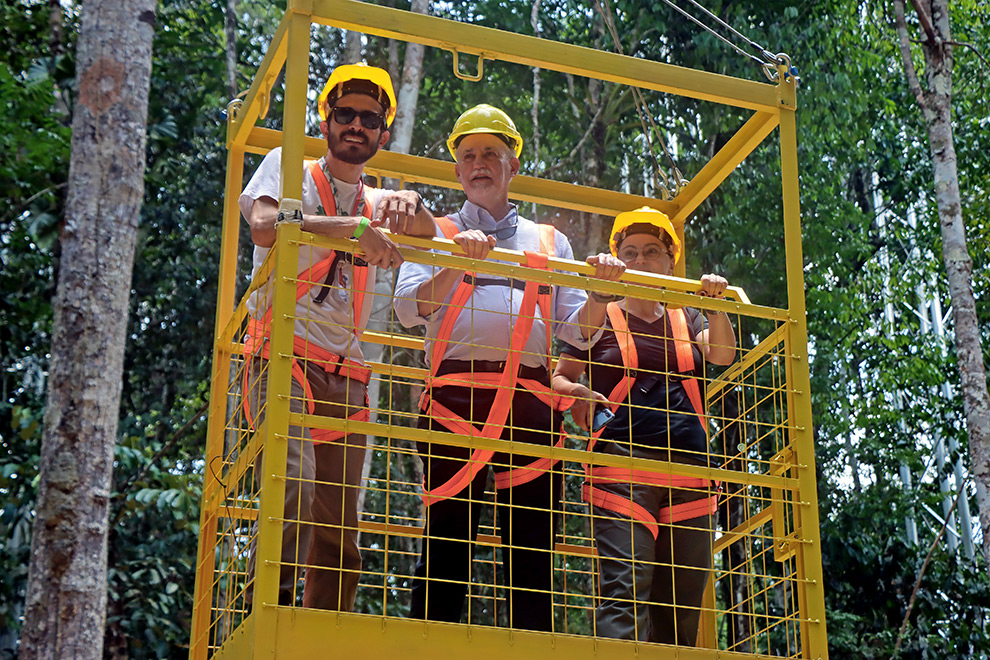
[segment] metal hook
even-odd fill
[[[483,76],[483,72],[485,57],[483,54],[479,54],[478,61],[477,74],[474,76],[462,73],[460,69],[459,58],[459,51],[456,49],[451,49],[453,56],[453,72],[456,77],[463,80],[474,82],[480,81]]]
[[[228,125],[236,122],[237,118],[240,113],[243,103],[243,99],[239,97],[233,99],[227,104],[225,113]]]

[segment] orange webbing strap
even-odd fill
[[[711,496],[688,502],[683,503],[669,507],[662,508],[658,514],[657,521],[662,524],[674,523],[699,517],[705,515],[716,515],[718,508],[718,494],[712,494]]]
[[[506,471],[494,471],[494,484],[497,489],[510,488],[528,483],[538,478],[551,469],[560,460],[543,457],[523,466],[512,467]],[[559,434],[559,440],[554,444],[554,448],[562,448],[564,444],[563,434]]]
[[[361,265],[353,262],[352,272],[353,278],[352,284],[353,294],[351,298],[352,304],[353,332],[359,339],[365,330],[360,324],[368,278],[368,264]],[[308,161],[308,168],[317,188],[320,199],[325,212],[329,212],[331,208],[336,215],[337,211],[336,201],[332,189],[324,171],[319,165],[319,161]],[[363,216],[370,219],[373,208],[369,199],[365,196],[362,212]],[[311,277],[309,288],[315,285],[317,278]],[[328,258],[331,262],[335,255],[333,251]],[[319,277],[326,277],[326,271]],[[361,186],[361,195],[365,187]],[[306,278],[301,277],[304,282]]]
[[[707,488],[711,483],[707,479],[605,466],[593,468],[585,464],[586,482],[583,487],[584,500],[605,509],[630,516],[648,527],[656,539],[658,531],[658,523],[678,522],[700,516],[706,512],[714,513],[717,509],[717,494],[710,497],[662,508],[656,518],[644,508],[628,499],[595,487],[592,482],[637,484],[675,488]],[[625,373],[608,397],[614,412],[626,398],[633,384],[638,366],[638,353],[623,310],[614,302],[607,305],[607,313],[619,347]],[[683,310],[667,308],[671,323],[679,373],[691,373],[694,369],[694,356]],[[704,425],[706,425],[698,383],[696,378],[685,378],[682,383],[692,405]],[[588,452],[592,451],[603,429],[589,439]],[[717,480],[714,485],[719,488]]]
[[[608,317],[616,338],[624,368],[624,374],[608,396],[612,412],[616,412],[621,404],[626,398],[635,380],[635,375],[638,368],[638,353],[632,335],[628,330],[628,326],[625,314],[616,302],[610,302],[606,308]],[[604,430],[604,427],[591,435],[587,449],[589,452],[593,450],[598,438]]]
[[[457,318],[471,296],[474,288],[473,280],[462,278],[453,294],[439,331],[433,341],[433,348],[430,362],[431,366],[430,378],[434,377],[444,355]],[[435,218],[437,225],[448,239],[452,240],[458,232],[458,228],[449,216],[439,216]]]
[[[695,369],[694,354],[692,348],[692,341],[688,331],[685,315],[683,309],[667,309],[667,313],[671,323],[676,352],[678,373],[690,374]],[[702,425],[707,430],[707,425],[704,412],[704,406],[697,378],[689,377],[682,380],[682,384],[695,411],[698,415]]]
[[[547,361],[548,371],[551,367],[553,300],[553,291],[551,286],[545,286],[545,293],[539,293],[538,304],[546,331]],[[540,232],[540,253],[548,258],[555,256],[556,231],[552,224],[538,224]],[[546,269],[546,260],[542,268]]]
[[[593,505],[617,513],[629,516],[632,520],[642,523],[647,526],[655,540],[658,536],[659,525],[655,517],[646,508],[634,501],[629,497],[624,497],[601,489],[595,488],[586,482],[582,488],[582,498]]]
[[[445,386],[451,386],[468,387],[474,389],[493,389],[499,387],[502,374],[493,372],[464,372],[462,373],[449,373],[442,376],[433,377],[430,382],[432,388],[439,388]],[[534,379],[519,377],[516,385],[527,390],[543,403],[552,408],[565,399],[555,396],[550,387],[539,381]],[[558,406],[557,410],[562,410]]]
[[[534,282],[527,282],[524,292],[516,324],[508,347],[506,363],[498,382],[496,395],[483,429],[479,433],[472,424],[468,424],[466,429],[459,423],[455,424],[451,418],[456,416],[450,410],[440,406],[437,411],[441,416],[432,414],[437,402],[431,398],[427,412],[444,426],[453,431],[474,437],[498,438],[501,434],[510,410],[518,378],[521,355],[529,336],[534,321],[538,284]],[[425,506],[458,494],[468,486],[477,474],[492,458],[494,451],[475,449],[466,463],[445,483],[428,491],[424,481],[422,498]],[[444,351],[436,349],[438,345],[446,346],[453,328],[453,324],[473,290],[473,285],[462,281],[454,295],[468,287],[471,289],[457,307],[452,300],[435,342],[431,367],[431,376],[427,386],[432,388],[432,379],[439,367]],[[546,267],[547,256],[527,252],[527,263],[533,267]],[[448,231],[443,224],[438,222],[444,232]]]

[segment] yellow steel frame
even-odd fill
[[[783,343],[787,419],[782,424],[788,447],[760,474],[602,456],[600,465],[657,468],[792,494],[786,513],[781,498],[721,536],[715,551],[758,528],[790,513],[789,541],[774,548],[780,558],[794,557],[802,658],[827,658],[826,632],[811,415],[795,125],[796,81],[780,67],[778,84],[753,82],[348,0],[291,0],[244,102],[231,103],[228,122],[228,161],[206,462],[212,466],[223,454],[230,361],[243,352],[235,333],[246,311],[234,301],[239,223],[237,196],[242,184],[244,155],[282,146],[284,164],[323,155],[326,143],[303,134],[311,24],[317,23],[444,49],[458,55],[486,59],[539,67],[751,110],[754,114],[673,200],[665,201],[522,176],[516,178],[509,193],[514,199],[609,216],[647,203],[668,213],[681,235],[686,219],[775,128],[779,129],[788,301],[786,310],[753,305],[738,288],[724,301],[705,301],[705,307],[777,322],[777,331],[763,342],[768,348]],[[278,566],[259,560],[255,581],[255,608],[224,640],[210,640],[211,600],[217,568],[214,543],[221,517],[234,516],[258,521],[258,557],[277,557],[285,467],[284,445],[290,423],[376,434],[381,425],[292,414],[279,387],[290,380],[293,297],[286,294],[294,281],[299,245],[318,240],[288,223],[279,228],[273,269],[275,286],[267,417],[228,474],[242,474],[260,446],[267,447],[259,509],[225,506],[236,478],[223,482],[211,468],[205,474],[190,659],[324,657],[330,647],[334,657],[378,657],[391,652],[405,658],[470,657],[594,657],[604,654],[670,657],[670,648],[612,640],[276,607]],[[471,269],[613,293],[657,296],[656,277],[631,273],[615,284],[588,279],[592,271],[570,261],[563,265],[574,274],[531,270],[519,264],[469,263]],[[382,151],[368,164],[367,173],[438,186],[458,188],[451,163]],[[702,624],[702,648],[677,648],[677,658],[749,658],[762,656],[715,649],[714,622]],[[408,440],[432,439],[451,445],[497,448],[497,442],[394,426],[391,435]],[[285,69],[284,132],[255,126],[267,114],[272,85]],[[680,277],[664,278],[660,301],[697,306],[695,282]],[[300,207],[302,167],[283,167],[283,210]],[[581,450],[529,445],[520,449],[528,454],[579,462],[589,460]],[[421,347],[421,339],[370,333],[364,339],[397,346]],[[753,350],[719,379],[726,384],[752,366],[760,353]],[[373,363],[375,372],[421,378],[417,370]],[[449,245],[452,255],[431,254],[436,265],[469,265]],[[422,258],[422,252],[402,247],[408,259]],[[724,389],[716,383],[707,394],[711,400]],[[430,243],[408,238],[407,247]]]

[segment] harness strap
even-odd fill
[[[602,508],[625,515],[646,525],[656,539],[659,524],[682,521],[717,511],[717,493],[710,497],[663,508],[655,516],[637,503],[594,486],[592,482],[607,483],[625,483],[676,488],[706,488],[713,484],[707,479],[604,466],[592,467],[585,464],[586,479],[582,493],[585,500]],[[626,400],[638,374],[638,352],[624,312],[615,302],[608,304],[606,311],[617,340],[625,373],[608,397],[613,413]],[[678,373],[689,374],[694,371],[695,366],[691,340],[683,309],[666,308],[670,320],[674,342]],[[692,406],[703,426],[707,427],[700,387],[695,377],[685,377],[681,382]],[[591,453],[604,428],[591,435],[587,450]],[[721,486],[717,481],[713,483],[720,493]]]
[[[360,259],[354,259],[352,271],[354,289],[351,301],[353,325],[351,329],[355,336],[360,338],[364,331],[360,324],[369,272],[368,264]],[[316,186],[322,205],[325,210],[333,209],[335,213],[339,213],[331,184],[318,161],[309,161],[307,165]],[[340,259],[337,255],[336,251],[332,251],[330,256],[324,261],[330,261],[324,273],[327,277],[326,286],[314,302],[321,302],[325,299],[328,288],[333,283],[329,280],[336,271],[336,267]],[[364,189],[362,185],[351,214],[356,215],[359,210],[364,217],[371,218],[372,206],[364,196]],[[306,291],[316,284],[311,282]],[[298,295],[297,300],[302,297]]]
[[[687,326],[685,314],[682,308],[667,309],[668,318],[670,319],[676,352],[678,372],[685,374],[691,373],[695,369],[694,355],[691,338]],[[704,412],[704,407],[699,384],[697,378],[689,377],[682,380],[682,384],[695,411],[703,427],[707,429],[707,424]]]
[[[603,509],[628,516],[635,521],[646,525],[654,538],[658,537],[659,525],[655,517],[646,508],[629,498],[620,496],[602,489],[596,488],[585,482],[582,488],[582,496],[584,500]]]
[[[536,308],[539,303],[550,339],[550,318],[546,313],[552,293],[541,294],[540,287],[536,282],[526,282],[517,321],[511,336],[504,368],[501,374],[490,374],[477,380],[497,389],[489,414],[481,431],[458,415],[433,399],[428,393],[437,381],[447,385],[453,384],[451,376],[463,378],[463,374],[446,374],[441,381],[436,375],[445,353],[457,319],[471,297],[477,282],[476,275],[471,273],[462,279],[453,293],[441,326],[433,342],[431,358],[431,372],[421,402],[427,413],[447,429],[471,437],[497,438],[502,434],[517,385],[529,379],[520,379],[518,374],[522,352],[529,337],[535,317]],[[466,463],[443,484],[428,491],[424,480],[422,498],[425,506],[458,494],[469,485],[480,470],[488,464],[495,451],[475,449]],[[449,216],[437,217],[437,225],[449,240],[459,232],[457,226]],[[529,267],[546,269],[549,255],[528,250],[525,254]],[[553,227],[548,233],[541,225],[541,248],[544,248],[545,236],[553,236]],[[481,374],[469,374],[472,383]],[[549,406],[552,400],[547,392],[545,399]],[[525,468],[533,468],[538,461]]]
[[[494,471],[494,482],[496,489],[510,488],[528,483],[538,478],[551,469],[559,461],[545,456],[523,466],[512,467],[503,471]],[[564,445],[564,439],[562,435],[554,446],[561,449]]]
[[[352,305],[353,332],[359,339],[364,330],[360,325],[369,271],[367,262],[350,254],[332,251],[329,255],[299,274],[296,291],[296,301],[301,300],[319,281],[324,280],[324,288],[313,302],[320,303],[325,299],[340,261],[345,260],[352,263],[353,286]],[[315,408],[313,393],[300,362],[300,358],[321,366],[326,372],[356,380],[367,385],[370,379],[371,370],[358,362],[331,352],[299,336],[293,336],[292,378],[303,388],[307,412],[312,414]],[[270,305],[260,319],[248,318],[244,342],[246,354],[268,359],[272,309]],[[337,211],[336,200],[328,180],[318,161],[308,161],[307,166],[316,186],[323,208]],[[316,442],[319,435],[325,442],[343,438],[344,432],[311,428],[311,435]],[[245,370],[243,411],[249,424],[253,429],[254,422],[250,407],[247,370]],[[370,205],[364,195],[362,186],[354,210],[360,210],[365,217],[369,217]],[[365,408],[347,418],[362,421],[370,419],[369,409]]]

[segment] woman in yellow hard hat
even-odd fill
[[[731,324],[725,313],[666,307],[655,300],[627,299],[610,302],[605,332],[589,351],[565,345],[553,377],[553,390],[577,399],[570,413],[580,428],[593,431],[588,450],[604,454],[705,465],[708,453],[703,390],[704,362],[727,365],[735,358],[735,340]],[[596,466],[588,468],[582,495],[592,506],[592,529],[599,556],[599,605],[594,619],[598,636],[693,646],[696,641],[702,596],[711,566],[712,516],[716,512],[715,486],[707,480],[642,470]],[[669,276],[681,254],[681,244],[669,217],[653,208],[645,207],[617,215],[611,233],[610,250],[631,269]],[[705,274],[699,295],[721,298],[728,284],[721,276]],[[589,367],[589,388],[578,381]]]

